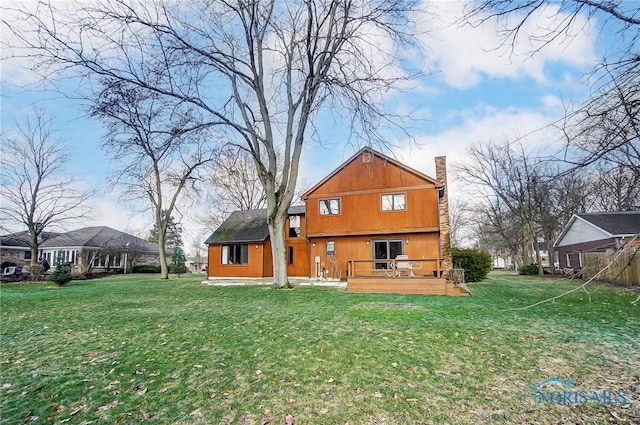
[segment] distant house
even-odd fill
[[[348,291],[369,292],[422,293],[447,294],[445,274],[451,267],[451,259],[446,250],[449,228],[445,157],[436,158],[436,178],[430,177],[370,148],[363,148],[301,196],[306,205],[290,208],[285,231],[286,250],[289,276],[307,277],[313,279],[346,279]],[[266,210],[235,211],[205,242],[208,246],[208,278],[225,277],[272,277],[273,273],[272,255],[266,219]]]
[[[53,267],[59,260],[70,265],[73,274],[81,274],[91,272],[113,271],[128,273],[135,264],[159,264],[158,248],[156,244],[106,226],[96,226],[83,228],[63,233],[55,234],[43,241],[39,247],[38,261],[44,260]],[[24,241],[24,237],[16,238],[16,235],[25,235],[26,231],[1,237],[2,244],[1,248],[3,262],[11,256],[14,263],[18,266],[28,265],[31,260],[28,243],[18,247],[20,239]]]
[[[9,265],[14,265],[20,267],[27,265],[31,262],[31,257],[30,238],[27,231],[14,233],[0,236],[0,261],[2,265],[2,269]],[[42,232],[40,236],[41,243],[58,235],[60,233],[48,232]]]
[[[555,242],[554,247],[558,252],[560,268],[578,271],[582,268],[582,253],[589,252],[612,252],[628,246],[629,241],[640,232],[640,211],[632,211],[630,212],[596,213],[585,213],[573,215]],[[636,239],[635,245],[640,247],[640,240]]]

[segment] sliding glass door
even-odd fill
[[[378,260],[386,260],[395,259],[399,255],[403,254],[403,240],[377,240],[373,242],[373,259]],[[387,262],[381,261],[376,263],[375,264],[375,269],[385,269],[391,267]]]

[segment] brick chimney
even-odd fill
[[[440,256],[442,259],[442,268],[446,274],[452,267],[452,259],[450,251],[450,222],[449,215],[448,192],[447,183],[446,160],[446,156],[439,156],[435,158],[436,178],[443,186],[440,190],[439,195],[439,202],[438,206],[439,216],[440,233],[439,244]]]

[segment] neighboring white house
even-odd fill
[[[630,248],[631,244],[635,247],[640,247],[640,238],[634,238],[640,231],[640,211],[630,211],[628,212],[591,213],[576,214],[572,216],[555,242],[554,247],[558,252],[559,264],[562,269],[580,270],[582,266],[582,252],[613,252],[625,247]]]

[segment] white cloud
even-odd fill
[[[560,113],[562,105],[557,99],[548,96],[543,99],[542,106],[538,108],[516,108],[498,109],[482,105],[458,112],[455,118],[462,122],[439,133],[422,135],[416,138],[417,143],[395,152],[400,161],[430,176],[435,177],[434,156],[447,156],[450,197],[467,197],[473,194],[456,179],[455,165],[469,161],[469,148],[481,142],[490,142],[499,143],[516,140],[533,150],[543,149],[559,139],[560,135],[547,125]]]
[[[487,78],[507,78],[513,80],[532,79],[539,83],[547,84],[546,67],[553,63],[561,63],[580,69],[587,69],[595,63],[595,33],[592,25],[585,16],[577,17],[573,27],[575,31],[570,38],[558,38],[542,48],[542,41],[532,41],[536,36],[540,38],[558,21],[566,18],[566,14],[561,13],[557,5],[550,5],[529,17],[511,51],[511,46],[501,46],[500,26],[496,19],[490,19],[481,25],[475,27],[461,24],[460,19],[463,15],[464,3],[459,1],[452,2],[432,1],[427,3],[429,13],[423,25],[427,32],[422,41],[432,50],[444,80],[450,86],[462,89],[474,86]],[[507,21],[512,24],[523,15],[514,13]]]
[[[118,202],[110,199],[100,199],[98,200],[92,200],[89,205],[92,212],[90,217],[88,217],[77,227],[86,226],[106,226],[135,235],[139,237],[146,237],[148,232],[152,226],[152,218],[150,213],[135,212]]]

